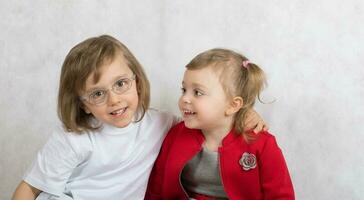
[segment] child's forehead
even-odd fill
[[[125,60],[124,56],[116,56],[114,59],[110,59],[106,61],[92,72],[90,74],[86,80],[86,86],[89,85],[94,85],[100,83],[106,83],[111,82],[118,78],[119,77],[127,77],[132,76],[133,72],[130,68],[127,61]]]
[[[207,67],[192,69],[186,69],[184,74],[184,78],[190,78],[194,77],[204,79],[219,79],[219,78],[221,75],[221,70],[219,70],[211,66],[205,66]]]
[[[233,87],[233,80],[230,73],[226,73],[228,72],[223,70],[225,68],[217,67],[214,65],[210,65],[212,66],[207,66],[202,68],[194,69],[186,69],[185,74],[183,78],[182,85],[185,86],[189,85],[195,87],[204,88],[202,87],[209,88],[220,87],[224,88],[228,88]]]
[[[220,84],[220,78],[219,73],[216,73],[213,69],[209,68],[202,68],[200,69],[191,69],[193,70],[187,69],[185,72],[183,79],[182,84],[189,84],[193,85],[198,86],[198,85],[207,87],[210,85]]]

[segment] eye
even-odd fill
[[[122,79],[118,80],[115,84],[114,83],[115,87],[120,88],[125,87],[128,83],[127,79]]]
[[[181,86],[181,91],[183,95],[186,91],[186,89],[182,87]]]
[[[105,90],[97,90],[95,91],[94,91],[89,95],[90,99],[95,100],[101,99],[105,96],[106,92]]]
[[[205,94],[203,93],[202,92],[198,90],[194,90],[194,95],[197,96],[201,96]]]

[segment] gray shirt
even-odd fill
[[[210,151],[204,147],[202,151],[201,151],[188,162],[184,168],[182,172],[181,177],[182,184],[185,189],[190,192],[201,194],[214,197],[227,198],[227,196],[224,190],[220,176],[219,164],[218,159],[218,153]]]

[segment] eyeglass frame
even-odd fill
[[[130,78],[126,77],[122,78],[118,78],[112,85],[111,88],[105,89],[106,88],[100,89],[96,89],[86,93],[85,95],[79,96],[79,98],[81,101],[85,101],[89,103],[90,104],[97,106],[100,106],[105,104],[108,98],[108,93],[110,90],[115,93],[115,94],[120,95],[128,91],[132,86],[133,81],[136,80],[136,76],[134,73]],[[90,99],[91,99],[91,95],[97,91],[103,91],[105,96],[103,100],[101,102],[97,103],[92,102]],[[129,85],[124,91],[120,92],[113,88],[117,87],[115,85],[121,80],[126,80],[131,83]]]

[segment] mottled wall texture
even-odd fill
[[[54,127],[59,123],[56,112],[56,100],[60,67],[65,56],[72,46],[89,37],[106,33],[115,36],[128,46],[145,68],[152,85],[152,107],[178,114],[177,101],[180,94],[180,86],[185,64],[201,51],[216,47],[227,47],[241,52],[264,69],[268,77],[268,86],[262,94],[263,101],[274,103],[257,104],[256,109],[270,125],[270,130],[277,138],[286,158],[295,187],[297,199],[310,200],[339,200],[343,199],[358,200],[364,198],[364,135],[363,131],[364,121],[364,0],[321,0],[313,1],[291,0],[258,1],[244,0],[232,0],[136,1],[132,0],[116,1],[9,1],[1,0],[0,5],[0,83],[1,89],[0,99],[0,199],[9,199],[26,170]]]

